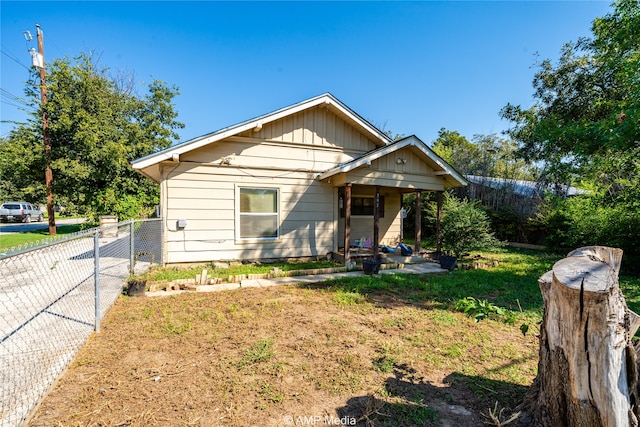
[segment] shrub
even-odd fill
[[[551,249],[566,252],[579,247],[597,245],[621,248],[624,252],[622,269],[633,273],[640,274],[640,250],[637,245],[638,236],[640,236],[640,213],[634,206],[624,203],[607,205],[602,203],[594,197],[584,196],[566,199],[554,199],[545,205],[541,215],[546,227],[546,243]]]
[[[452,195],[445,193],[443,204],[443,214],[441,224],[441,230],[442,246],[444,251],[453,255],[459,257],[470,251],[488,249],[499,246],[500,242],[496,238],[490,227],[490,220],[484,210],[480,208],[477,202],[471,202],[467,199],[461,200]]]

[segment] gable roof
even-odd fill
[[[318,175],[318,180],[323,180],[340,173],[347,173],[363,166],[370,165],[372,161],[376,160],[406,147],[412,148],[414,152],[422,158],[428,166],[434,170],[435,175],[442,176],[446,182],[448,187],[467,186],[467,180],[459,173],[432,150],[422,141],[415,134],[370,151],[362,156],[353,160],[343,163]]]
[[[182,143],[161,151],[133,161],[132,165],[134,169],[140,170],[166,160],[171,160],[182,154],[252,129],[260,129],[263,125],[310,108],[323,104],[330,108],[341,117],[362,131],[374,141],[383,146],[391,142],[388,136],[367,121],[328,92],[301,102],[264,115],[214,132]]]

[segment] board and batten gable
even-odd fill
[[[354,185],[361,185],[370,186],[375,185],[400,189],[404,192],[411,190],[429,188],[433,191],[441,191],[445,189],[445,182],[438,173],[428,166],[422,158],[414,153],[411,148],[403,148],[391,154],[372,160],[369,165],[352,170],[347,173],[341,173],[331,177],[331,182],[335,185],[342,185],[348,182]]]
[[[358,157],[380,145],[325,107],[321,106],[263,125],[258,131],[250,130],[182,154],[178,163],[168,162],[162,166],[161,176],[163,216],[166,220],[166,263],[204,262],[214,260],[255,259],[322,256],[337,249],[339,243],[337,189],[331,185],[317,180],[318,173]],[[280,234],[276,240],[241,240],[238,235],[238,196],[240,188],[273,188],[278,190]],[[180,219],[186,220],[187,226],[179,230],[176,222]]]
[[[346,152],[365,153],[380,145],[354,127],[345,119],[325,105],[321,105],[313,108],[296,113],[279,120],[265,124],[259,128],[243,132],[239,135],[269,141],[292,142],[319,147],[331,147]]]
[[[358,169],[349,174],[349,179],[353,184],[366,185],[378,185],[386,187],[393,187],[406,189],[435,188],[440,191],[444,190],[444,185],[442,179],[435,175],[434,171],[430,168],[414,154],[408,149],[402,149],[394,156],[386,156],[372,161],[370,167]]]

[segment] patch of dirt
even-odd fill
[[[462,314],[430,307],[427,303],[409,303],[396,294],[368,295],[364,300],[350,293],[329,291],[320,285],[306,288],[288,286],[149,298],[120,298],[102,322],[102,332],[93,335],[38,408],[28,426],[142,426],[157,425],[230,426],[345,425],[374,426],[483,426],[483,416],[496,402],[508,412],[519,403],[535,375],[537,360],[537,339],[523,336],[516,326],[490,321],[475,323]]]

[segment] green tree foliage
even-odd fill
[[[459,257],[470,251],[489,249],[501,245],[491,230],[490,219],[477,202],[473,202],[466,199],[460,199],[449,193],[444,193],[441,227],[441,231],[443,251]],[[434,200],[425,206],[425,220],[435,228],[437,212],[437,204]]]
[[[528,164],[516,155],[518,147],[514,141],[500,137],[495,134],[485,135],[474,135],[471,141],[457,132],[441,128],[437,138],[432,145],[433,150],[459,172],[465,175],[472,175],[513,179],[534,179],[536,174],[535,168]]]
[[[589,197],[551,200],[540,215],[547,228],[548,243],[557,248],[570,249],[580,246],[597,244],[620,247],[625,251],[623,268],[639,270],[640,252],[637,248],[640,231],[640,4],[635,0],[616,0],[612,6],[612,12],[594,21],[592,27],[592,37],[565,44],[557,65],[548,60],[541,61],[533,83],[537,102],[532,108],[525,108],[508,104],[500,114],[514,123],[509,135],[520,143],[520,153],[525,159],[543,163],[545,176],[553,183],[579,182],[591,190]]]
[[[597,195],[564,199],[558,197],[549,199],[539,215],[540,221],[544,223],[546,231],[546,244],[553,249],[565,252],[582,246],[601,245],[621,248],[624,252],[622,267],[623,271],[636,274],[640,274],[640,248],[638,242],[640,235],[640,210],[637,203],[619,203],[613,204],[603,203],[602,198]]]
[[[37,146],[32,143],[40,137],[41,133],[35,133],[30,129],[25,129],[21,132],[15,132],[8,138],[0,138],[0,169],[1,173],[0,186],[0,202],[11,200],[25,200],[37,202],[44,201],[45,197],[43,158],[43,151],[42,144]]]
[[[528,163],[521,158],[517,156],[518,147],[517,143],[510,139],[500,137],[495,134],[485,135],[480,135],[476,134],[472,139],[473,144],[477,147],[478,153],[476,171],[476,175],[518,180],[535,180],[538,174],[537,170],[532,164]]]
[[[636,150],[640,139],[640,4],[635,0],[618,0],[613,5],[613,12],[594,21],[592,28],[593,37],[565,44],[557,65],[546,59],[540,63],[533,82],[537,102],[531,109],[509,104],[502,110],[501,116],[515,123],[509,135],[521,144],[520,153],[525,159],[544,163],[547,175],[553,182],[568,183],[581,176],[596,180],[603,186],[619,186],[619,173],[612,174],[607,165],[614,159],[630,150]],[[619,164],[617,171],[627,174],[637,171],[637,164]]]
[[[465,175],[470,174],[476,174],[478,167],[476,159],[480,156],[478,147],[473,144],[464,136],[455,131],[448,130],[442,127],[438,132],[438,137],[432,144],[432,149],[450,165],[454,167],[459,172]]]
[[[48,102],[45,106],[48,117],[52,149],[52,164],[54,179],[54,196],[57,202],[63,201],[88,209],[88,215],[115,214],[121,219],[145,216],[158,201],[158,187],[130,167],[130,161],[169,147],[178,136],[174,130],[184,126],[176,120],[177,115],[171,101],[178,93],[177,89],[155,80],[147,86],[147,92],[142,96],[136,95],[132,85],[108,76],[108,70],[99,68],[91,56],[83,54],[73,60],[57,58],[47,69]],[[44,172],[40,112],[37,111],[31,120],[14,130],[0,148],[12,165],[18,165],[2,191],[12,195],[29,195],[33,201],[44,201]],[[37,88],[31,87],[26,90],[34,104],[38,105],[39,93]]]

